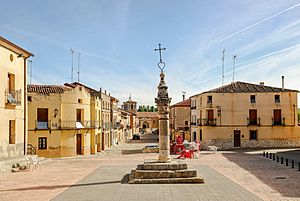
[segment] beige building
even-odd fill
[[[178,135],[181,135],[185,141],[186,140],[191,141],[190,128],[191,105],[191,103],[190,99],[188,99],[170,106],[170,121],[169,119],[170,127],[170,131],[172,140],[175,140]]]
[[[65,86],[70,86],[68,87],[74,88],[78,86],[84,87],[90,94],[90,121],[95,122],[95,126],[91,129],[90,130],[90,137],[91,141],[90,142],[91,150],[91,154],[94,154],[101,151],[103,146],[102,145],[102,130],[101,126],[102,114],[102,106],[101,95],[100,91],[98,91],[87,86],[81,83],[75,82],[70,84],[66,83],[65,82]]]
[[[158,112],[137,112],[137,119],[138,117],[140,131],[143,130],[145,132],[151,132],[156,129],[158,129],[159,125],[159,117]]]
[[[119,113],[118,106],[119,100],[114,97],[111,96],[110,99],[111,114],[110,115],[111,121],[110,119],[111,125],[111,143],[113,147],[119,143],[119,136],[121,135],[120,130],[120,125],[121,115]]]
[[[33,85],[28,85],[28,142],[36,153],[37,155],[47,157],[57,157],[81,155],[91,154],[91,130],[95,128],[98,125],[96,121],[91,120],[90,108],[91,96],[89,92],[85,87],[77,85],[78,86]]]
[[[105,89],[104,94],[100,88],[102,104],[102,137],[101,141],[103,142],[102,145],[102,150],[104,150],[112,146],[111,140],[111,104],[110,95],[108,94],[107,93]]]
[[[286,89],[284,87],[280,88],[265,86],[262,82],[260,85],[241,82],[235,82],[225,86],[198,94],[191,97],[191,126],[192,140],[200,140],[204,146],[213,145],[223,149],[255,147],[294,147],[300,145],[300,133],[297,124],[297,95],[298,91]]]
[[[1,117],[0,124],[0,158],[9,158],[24,155],[26,154],[27,136],[27,126],[26,87],[26,62],[29,57],[34,55],[0,36],[0,98],[0,113]]]
[[[120,142],[125,142],[125,140],[130,139],[131,139],[132,134],[132,130],[130,126],[131,124],[131,120],[130,122],[131,117],[131,113],[119,108],[119,112],[118,113],[120,121],[120,127],[121,133],[118,140]]]

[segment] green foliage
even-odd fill
[[[151,106],[147,105],[148,106],[142,105],[140,107],[139,105],[138,112],[157,112],[157,108],[155,106]]]

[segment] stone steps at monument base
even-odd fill
[[[204,183],[204,179],[200,177],[193,177],[191,178],[169,178],[151,179],[134,179],[129,181],[130,184],[171,184],[188,183]]]
[[[188,169],[188,167],[186,163],[182,163],[172,162],[170,163],[147,163],[141,164],[137,166],[137,170],[174,170],[184,170]]]
[[[137,179],[151,179],[168,178],[186,178],[197,177],[197,170],[187,169],[185,170],[132,170],[132,174],[134,174],[134,178]]]

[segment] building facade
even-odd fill
[[[84,86],[73,86],[37,85],[28,85],[28,143],[35,153],[34,154],[45,157],[61,157],[81,155],[86,155],[91,153],[91,130],[97,126],[97,122],[91,120],[90,107],[91,97],[89,92]]]
[[[143,130],[145,132],[152,132],[154,130],[159,128],[159,117],[158,112],[137,112],[137,118],[139,122],[139,127],[140,131]]]
[[[184,140],[186,140],[191,141],[190,128],[191,108],[190,99],[188,99],[170,106],[170,126],[171,140],[175,140],[178,135],[182,136]]]
[[[25,155],[27,147],[27,122],[26,77],[26,62],[29,57],[34,55],[0,36],[0,98],[0,113],[1,117],[0,124],[0,158],[8,158]]]
[[[262,83],[258,85],[249,83],[239,82],[235,82],[228,85],[215,89],[190,97],[191,101],[191,130],[192,140],[196,139],[201,141],[203,146],[214,145],[222,149],[263,147],[294,147],[300,145],[300,136],[297,117],[297,95],[298,91],[286,89],[284,87],[280,88],[266,86]]]

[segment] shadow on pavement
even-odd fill
[[[37,190],[48,190],[60,188],[65,188],[69,187],[70,188],[86,186],[103,185],[107,184],[122,183],[122,181],[106,181],[104,182],[85,183],[81,184],[67,185],[62,185],[44,186],[40,186],[32,187],[20,188],[14,189],[0,190],[0,192],[9,191],[20,191]]]
[[[243,153],[238,151],[234,153],[223,153],[223,156],[232,162],[238,165],[252,174],[257,178],[270,187],[280,193],[285,197],[300,198],[300,181],[299,183],[300,177],[300,172],[296,171],[297,170],[288,169],[282,166],[278,166],[279,164],[275,162],[271,161],[266,162],[264,157],[257,155],[253,157],[249,157],[249,154]],[[268,162],[275,163],[273,167]],[[273,168],[268,172],[269,167]],[[293,172],[287,172],[289,171],[295,171]],[[275,169],[278,168],[278,170]]]
[[[129,175],[131,174],[128,174],[124,175],[121,181],[121,184],[128,184],[129,180]]]
[[[134,154],[138,154],[143,153],[141,149],[137,149],[139,150],[123,150],[120,152],[124,155]]]

